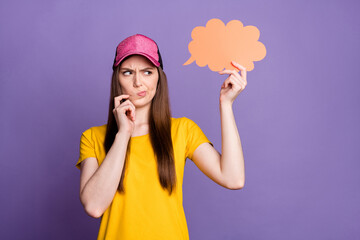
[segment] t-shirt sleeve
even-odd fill
[[[79,154],[79,158],[77,164],[76,162],[76,166],[79,170],[80,169],[80,165],[83,160],[89,157],[95,157],[96,159],[95,149],[95,145],[93,140],[92,139],[91,134],[92,136],[92,131],[90,127],[89,129],[88,129],[82,133],[80,140]]]
[[[193,121],[191,119],[185,118],[185,123],[187,135],[186,138],[186,157],[190,159],[194,158],[193,157],[193,154],[197,148],[199,146],[203,143],[209,142],[212,146],[213,145],[206,136],[198,125]]]

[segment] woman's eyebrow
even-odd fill
[[[123,67],[119,69],[122,70],[128,70],[132,71],[134,69]],[[148,70],[148,69],[152,70],[156,67],[147,67],[143,69],[140,70]]]
[[[127,68],[120,68],[120,70],[130,70],[131,71],[133,69]]]
[[[141,70],[147,70],[148,69],[152,70],[156,68],[154,67],[147,67]]]

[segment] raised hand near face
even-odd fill
[[[120,132],[122,132],[131,135],[134,130],[135,120],[136,115],[135,112],[136,112],[135,107],[132,102],[128,99],[130,95],[121,95],[114,98],[114,106],[113,113],[117,123],[119,133]]]

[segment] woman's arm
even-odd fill
[[[243,188],[245,181],[245,175],[244,158],[241,143],[233,112],[232,105],[234,101],[247,84],[246,77],[246,70],[247,69],[233,61],[233,65],[241,70],[241,77],[237,71],[225,70],[219,73],[222,74],[230,74],[223,84],[220,93],[220,114],[221,122],[222,144],[222,153],[221,155],[208,143],[201,144],[195,151],[192,159],[201,171],[214,181],[223,186],[230,189],[239,189]]]
[[[87,213],[91,216],[97,218],[101,216],[109,206],[113,199],[117,190],[121,178],[122,170],[124,165],[127,148],[129,140],[134,130],[135,120],[135,107],[129,99],[129,95],[121,95],[114,98],[114,107],[113,112],[119,129],[112,145],[102,163],[98,168],[94,163],[94,159],[84,160],[88,162],[81,164],[81,186],[80,199]]]
[[[233,111],[231,105],[224,104],[220,104],[221,127],[222,137],[222,144],[221,167],[221,171],[223,176],[225,180],[229,186],[235,186],[235,188],[243,188],[245,180],[244,158],[240,138],[234,117]]]
[[[120,180],[122,171],[124,164],[128,141],[130,137],[123,134],[117,133],[113,144],[109,150],[101,165],[99,167],[96,160],[96,166],[92,163],[95,163],[89,159],[85,159],[81,164],[81,185],[80,200],[87,214],[95,218],[100,218],[112,201],[117,190]]]

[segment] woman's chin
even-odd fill
[[[145,101],[145,99],[143,98],[139,98],[141,99],[136,99],[131,102],[134,104],[135,108],[139,109],[140,108],[147,107],[151,105],[151,101]]]

